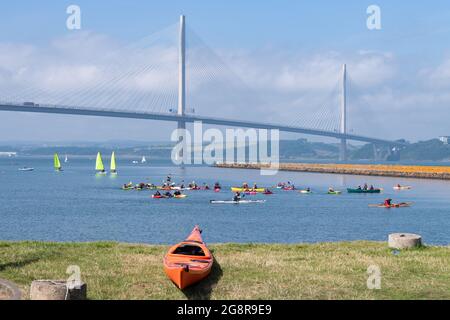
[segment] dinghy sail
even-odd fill
[[[110,171],[111,175],[117,175],[116,160],[115,156],[115,152],[112,152],[110,168]]]
[[[98,152],[96,162],[96,168],[97,174],[102,175],[106,174],[106,173],[102,159],[101,154],[102,153]]]
[[[62,171],[62,168],[59,157],[57,153],[55,153],[54,156],[54,165],[55,171]]]

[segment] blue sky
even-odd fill
[[[314,49],[327,47],[352,49],[359,48],[364,42],[371,42],[374,49],[383,48],[418,49],[422,46],[408,43],[411,37],[420,37],[422,42],[431,36],[426,43],[431,45],[430,51],[443,48],[444,41],[435,40],[449,40],[448,18],[450,14],[449,2],[436,0],[429,2],[391,1],[303,1],[296,0],[264,1],[251,0],[245,1],[207,1],[203,0],[165,1],[122,0],[70,1],[20,1],[1,3],[2,18],[0,36],[5,41],[34,42],[44,42],[67,33],[65,26],[65,10],[69,4],[78,4],[83,10],[83,28],[106,34],[127,41],[138,39],[175,22],[179,14],[183,13],[188,16],[190,25],[201,34],[208,43],[215,46],[248,47],[259,47],[269,45],[282,45]],[[376,33],[366,30],[366,8],[372,4],[378,4],[382,9],[382,18],[383,30]]]
[[[103,36],[109,41],[126,45],[176,22],[180,14],[186,14],[188,23],[209,47],[229,58],[223,58],[242,71],[244,80],[257,84],[255,90],[266,91],[269,82],[279,83],[278,89],[271,94],[280,104],[292,106],[300,111],[305,101],[295,101],[297,96],[309,101],[330,90],[319,85],[334,76],[323,71],[329,66],[335,65],[334,74],[345,61],[355,70],[355,79],[364,86],[355,90],[355,104],[359,108],[355,115],[358,127],[354,129],[363,134],[377,134],[381,130],[386,138],[399,138],[398,132],[384,125],[386,116],[391,111],[393,120],[399,120],[408,117],[400,127],[404,136],[412,140],[432,138],[438,134],[449,134],[447,127],[449,98],[446,94],[450,85],[450,54],[448,46],[450,38],[450,4],[446,1],[411,2],[407,1],[252,1],[137,1],[91,1],[78,0],[72,1],[20,1],[0,3],[0,57],[2,57],[1,43],[4,47],[3,56],[7,55],[6,45],[27,46],[51,50],[53,44],[77,33],[87,32],[92,36]],[[55,116],[2,114],[7,123],[0,128],[0,140],[67,139],[79,140],[88,139],[99,140],[108,138],[141,139],[141,131],[148,127],[148,122],[122,120],[75,118],[68,119]],[[71,4],[80,5],[82,12],[82,31],[70,31],[66,29],[66,7]],[[381,7],[382,30],[371,31],[366,28],[366,8],[373,3]],[[172,125],[151,122],[152,140],[168,139]],[[119,125],[127,129],[125,134],[111,133],[110,127]],[[25,129],[14,136],[9,132],[22,123],[27,124]],[[274,110],[267,108],[259,112],[266,121]],[[323,72],[322,76],[310,81],[316,85],[294,85],[306,83],[311,76]],[[94,125],[98,130],[89,136],[86,129]],[[287,109],[279,112],[282,118],[290,118]],[[2,67],[8,68],[9,57]],[[259,79],[267,79],[267,83],[259,83]],[[364,120],[363,114],[371,116]],[[46,127],[42,123],[53,124]]]

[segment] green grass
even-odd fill
[[[395,256],[385,243],[369,242],[334,243],[290,245],[228,244],[210,245],[217,261],[209,278],[198,285],[181,293],[166,277],[162,267],[162,258],[167,250],[167,246],[140,245],[111,243],[54,243],[22,242],[18,243],[0,242],[0,277],[14,282],[23,290],[24,296],[28,298],[31,281],[38,279],[67,279],[65,272],[69,265],[80,265],[83,280],[88,284],[88,298],[93,299],[450,299],[450,247],[428,247],[402,251]],[[368,276],[367,269],[371,264],[381,267],[382,277],[381,290],[368,290],[366,284]]]

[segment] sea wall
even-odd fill
[[[393,177],[412,178],[435,179],[450,180],[450,167],[442,166],[416,166],[394,165],[373,165],[351,164],[321,164],[299,163],[282,163],[278,169],[282,171],[293,171],[319,173],[356,175],[377,176]],[[266,168],[269,166],[265,164],[231,163],[218,163],[214,167],[222,168],[245,169],[257,169]]]

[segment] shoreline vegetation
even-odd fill
[[[56,151],[62,154],[67,154],[71,156],[86,156],[90,157],[98,152],[106,154],[116,151],[120,158],[147,155],[159,159],[170,159],[172,150],[175,144],[167,141],[151,142],[116,140],[117,141],[90,142],[86,141],[60,142],[36,142],[0,142],[0,156],[8,156],[7,152],[15,152],[18,157],[31,156],[52,156]],[[401,149],[395,152],[388,152],[390,149],[380,149],[371,144],[358,145],[348,144],[348,159],[352,161],[390,161],[395,162],[399,161],[406,162],[450,162],[450,144],[443,143],[439,138],[411,143],[401,139],[405,144]],[[309,141],[303,138],[294,140],[280,140],[279,149],[280,159],[287,162],[338,161],[340,152],[339,143],[329,143]],[[374,150],[378,150],[375,155]]]
[[[325,164],[303,163],[280,163],[279,168],[280,171],[291,171],[317,173],[338,174],[391,177],[412,178],[450,180],[450,167],[444,166],[425,166],[403,165],[383,165],[347,164]],[[256,169],[269,168],[269,165],[265,164],[231,163],[218,163],[214,166],[218,168],[243,169]]]
[[[111,242],[83,243],[9,242],[0,242],[0,277],[15,283],[22,289],[23,297],[28,299],[31,282],[38,279],[68,279],[67,266],[76,265],[80,267],[82,280],[88,284],[88,299],[279,299],[450,299],[450,247],[423,247],[415,249],[396,251],[390,250],[385,242],[356,241],[312,244],[221,244],[209,245],[216,262],[209,277],[198,284],[183,291],[178,290],[167,278],[163,270],[162,258],[170,246],[156,245],[128,244]],[[381,290],[371,290],[367,288],[368,268],[373,265],[381,269]]]

